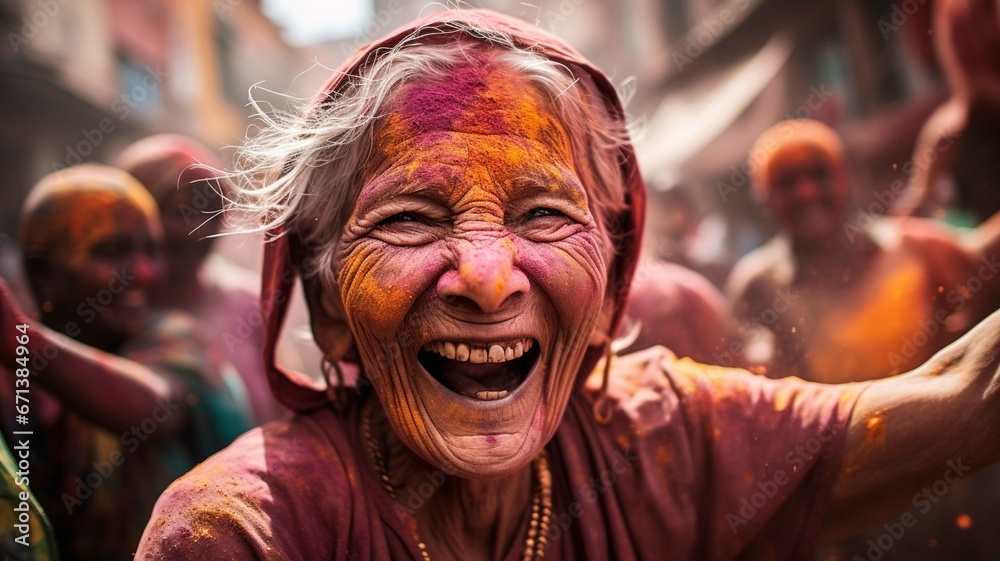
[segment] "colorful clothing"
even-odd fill
[[[853,386],[817,386],[794,380],[774,381],[740,371],[705,367],[686,360],[675,360],[664,351],[641,372],[614,371],[610,394],[618,400],[609,426],[598,426],[592,413],[593,395],[583,388],[575,392],[556,437],[547,446],[553,473],[553,519],[546,559],[804,559],[813,545],[838,468],[848,419],[857,395]],[[344,414],[325,409],[255,429],[172,485],[159,500],[135,559],[161,561],[187,559],[281,560],[330,559],[422,559],[410,532],[405,509],[420,509],[422,498],[400,496],[404,509],[399,509],[378,481],[361,436],[361,400],[356,399]],[[505,559],[519,560],[527,523]]]
[[[4,441],[0,438],[0,528],[4,528],[0,536],[0,551],[5,561],[54,561],[58,559],[53,530],[46,515],[27,486],[30,481],[30,462],[27,475],[19,475],[18,463]]]
[[[98,427],[68,411],[36,382],[32,388],[31,445],[32,473],[29,485],[50,517],[62,557],[70,560],[130,561],[156,498],[170,483],[207,456],[219,450],[251,426],[236,376],[219,359],[219,354],[208,344],[205,336],[189,317],[176,313],[152,316],[145,331],[120,351],[121,355],[177,377],[188,391],[184,404],[164,401],[140,423],[119,435]],[[156,434],[161,422],[185,405],[188,420],[180,433],[168,438]],[[4,437],[11,443],[17,439],[10,432],[26,428],[6,426]],[[14,402],[0,395],[0,409]],[[4,410],[4,422],[14,418],[14,413]],[[3,382],[4,387],[13,387],[13,383]]]

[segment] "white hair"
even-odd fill
[[[332,263],[343,226],[360,191],[365,162],[371,154],[375,128],[393,105],[394,95],[407,83],[445,79],[449,70],[471,60],[470,50],[490,48],[493,62],[520,73],[549,99],[571,140],[575,166],[589,194],[596,219],[611,230],[624,208],[624,182],[620,168],[621,148],[629,143],[623,120],[610,115],[599,91],[589,77],[578,79],[571,68],[517,44],[506,34],[456,23],[418,29],[393,47],[373,50],[355,74],[344,76],[336,90],[298,116],[287,115],[270,116],[253,103],[266,127],[239,150],[236,172],[231,176],[237,187],[229,206],[254,220],[254,230],[269,231],[281,225],[298,235],[311,255],[303,265],[307,275],[319,273],[325,286],[333,284]]]

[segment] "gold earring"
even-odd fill
[[[607,394],[610,374],[611,364],[614,353],[610,342],[606,345],[605,358],[601,387],[599,391],[599,395],[593,406],[593,412],[595,420],[598,424],[606,425],[610,422],[613,412],[613,408],[610,397]]]
[[[339,412],[345,411],[348,405],[348,397],[343,390],[345,386],[343,373],[336,361],[332,361],[324,357],[321,363],[321,369],[326,385],[326,394],[331,403],[332,407]],[[335,372],[337,380],[336,387],[332,382],[330,376],[330,369]]]

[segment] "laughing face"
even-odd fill
[[[779,221],[786,227],[793,238],[802,242],[813,243],[827,240],[839,231],[844,221],[849,192],[842,162],[836,160],[826,151],[816,145],[804,143],[789,143],[772,157],[768,171],[768,194],[767,203]]]
[[[452,70],[445,82],[413,83],[401,90],[376,133],[358,201],[344,229],[335,264],[340,295],[366,371],[396,433],[422,458],[466,478],[496,477],[525,466],[557,429],[600,313],[608,282],[608,238],[588,205],[588,193],[572,161],[569,137],[543,96],[520,75],[485,62]]]

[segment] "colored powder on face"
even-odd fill
[[[563,145],[566,135],[552,134],[563,129],[542,100],[538,91],[521,77],[509,70],[497,68],[487,60],[453,69],[444,81],[409,85],[397,106],[400,118],[407,126],[407,138],[427,132],[450,131],[489,135],[494,134],[515,135],[551,143],[553,147],[569,149]]]
[[[121,230],[129,220],[128,228],[134,228],[136,216],[144,217],[147,226],[155,238],[160,235],[159,216],[155,202],[146,189],[131,176],[121,170],[96,164],[81,164],[47,175],[33,188],[25,203],[21,229],[22,246],[27,253],[47,256],[74,269],[79,269],[88,257],[91,247],[99,240],[115,233],[126,233]]]
[[[399,104],[400,111],[415,128],[417,133],[435,130],[448,130],[452,128],[452,123],[463,111],[467,110],[477,94],[486,86],[484,71],[472,66],[463,66],[452,71],[445,84],[437,83],[419,84],[411,88]]]
[[[26,230],[25,246],[47,251],[53,261],[72,270],[80,269],[89,257],[91,249],[100,241],[121,232],[126,215],[136,216],[141,210],[118,194],[110,192],[89,191],[68,195],[57,196],[37,209],[36,223],[42,226]]]
[[[412,302],[410,296],[405,292],[394,288],[391,281],[383,282],[375,275],[365,275],[361,278],[357,291],[352,291],[354,297],[352,303],[359,306],[363,306],[369,313],[381,318],[381,321],[401,317],[403,311],[409,308]],[[345,269],[358,269],[360,264],[356,262],[345,263]]]

